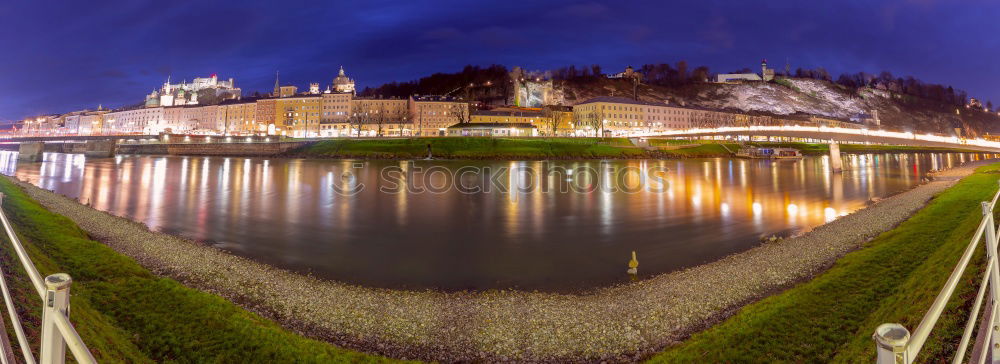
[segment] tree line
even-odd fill
[[[485,67],[467,65],[459,73],[437,73],[413,81],[388,83],[377,87],[366,87],[359,94],[364,97],[405,98],[414,95],[445,95],[477,100],[487,98],[502,97],[506,94],[508,69],[501,65],[492,65]]]
[[[367,87],[359,94],[369,97],[407,97],[411,95],[430,94],[457,96],[471,100],[504,99],[511,90],[508,80],[509,70],[504,66],[495,64],[485,67],[467,65],[459,73],[437,73],[414,81],[389,83],[373,88]],[[814,79],[829,82],[853,90],[866,87],[917,97],[957,106],[965,105],[970,98],[965,91],[946,85],[925,82],[910,76],[895,76],[886,71],[876,74],[862,72],[842,74],[835,78],[824,68],[796,68],[793,73],[786,65],[786,70],[779,70],[778,76]],[[683,60],[673,63],[645,64],[634,70],[642,75],[642,83],[667,87],[678,87],[713,81],[716,75],[706,65],[692,66]],[[544,72],[545,78],[564,81],[584,81],[600,79],[608,76],[599,64],[587,65],[571,65],[560,67]],[[758,73],[760,69],[743,68],[730,73]],[[989,110],[993,109],[991,101],[985,104]]]

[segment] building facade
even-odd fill
[[[524,137],[537,136],[538,134],[536,127],[529,123],[515,122],[505,123],[486,122],[482,123],[470,123],[456,124],[447,128],[447,136],[472,137]]]
[[[318,95],[306,94],[274,99],[274,118],[277,130],[274,134],[300,138],[311,137],[318,137],[320,132],[321,110],[322,96]]]
[[[626,136],[653,132],[700,127],[713,127],[733,125],[735,118],[735,114],[722,111],[678,106],[665,103],[652,103],[617,97],[598,97],[573,106],[575,125],[578,135]]]
[[[469,122],[469,104],[454,98],[436,96],[410,97],[410,112],[412,116],[414,127],[418,136],[446,136],[448,127],[456,124]]]
[[[216,123],[219,133],[227,135],[252,135],[266,133],[266,127],[262,128],[256,121],[257,111],[257,100],[243,101],[234,100],[234,102],[225,102],[219,105],[216,113],[217,121]]]
[[[412,119],[410,114],[409,99],[380,99],[356,98],[351,101],[348,131],[351,130],[353,136],[366,136],[370,137],[381,136],[408,136],[413,135]]]
[[[109,112],[104,116],[105,129],[114,133],[129,134],[156,134],[162,132],[165,125],[164,117],[165,113],[163,107],[156,107],[152,108],[136,108],[122,109]]]

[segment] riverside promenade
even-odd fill
[[[94,209],[26,183],[19,183],[30,195],[55,213],[69,217],[92,236],[159,274],[174,278],[188,285],[220,295],[308,335],[326,339],[341,345],[396,357],[450,361],[459,360],[638,360],[730,315],[738,307],[812,277],[851,250],[908,218],[931,198],[987,161],[962,166],[939,174],[938,179],[889,198],[795,238],[777,241],[704,265],[629,284],[602,288],[578,295],[513,291],[460,292],[410,291],[368,288],[317,279],[271,267],[170,235],[149,231],[145,226]]]

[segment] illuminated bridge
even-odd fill
[[[700,128],[653,133],[644,136],[648,138],[656,138],[732,136],[765,137],[785,137],[821,140],[825,142],[840,143],[861,143],[884,144],[925,147],[959,148],[963,149],[988,152],[1000,152],[1000,142],[995,142],[978,139],[966,139],[953,136],[945,136],[926,134],[915,134],[911,132],[901,132],[833,127],[775,126],[749,126],[740,127]]]
[[[30,136],[8,135],[0,136],[0,143],[42,142],[79,142],[99,140],[141,140],[158,139],[159,135],[122,134],[124,135],[62,135]]]

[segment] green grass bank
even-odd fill
[[[673,150],[647,150],[633,146],[627,138],[500,138],[478,137],[441,137],[433,138],[361,139],[342,139],[318,141],[289,154],[293,156],[311,158],[356,158],[379,159],[414,159],[427,157],[429,144],[434,158],[453,159],[608,159],[705,157],[728,156],[728,151],[716,144],[695,146]]]
[[[880,145],[848,144],[840,144],[840,151],[843,153],[858,154],[863,153],[911,153],[915,152],[930,153],[985,153],[980,151],[966,150],[954,148],[908,146]],[[821,143],[778,142],[777,142],[755,142],[751,145],[770,147],[787,147],[799,149],[804,155],[824,155],[829,153],[829,144]]]
[[[63,271],[75,280],[71,288],[71,321],[100,363],[196,362],[263,363],[283,362],[320,363],[343,362],[385,362],[389,359],[339,348],[324,342],[306,338],[286,330],[271,321],[243,309],[220,297],[189,288],[171,279],[158,277],[132,260],[91,239],[70,220],[45,209],[7,179],[0,179],[0,192],[4,193],[3,208],[42,276]],[[0,262],[12,285],[13,295],[31,342],[38,344],[41,302],[16,259],[9,241],[4,234]],[[13,340],[14,334],[8,321],[8,334]]]
[[[661,352],[649,360],[655,363],[693,362],[807,362],[870,363],[875,361],[875,348],[871,335],[879,324],[893,322],[900,323],[911,330],[915,328],[948,277],[981,220],[979,202],[993,197],[1000,177],[1000,163],[981,168],[932,200],[928,205],[898,227],[882,234],[857,251],[850,253],[836,262],[833,267],[816,278],[783,292],[744,307],[727,320]],[[962,330],[976,288],[973,284],[983,269],[982,254],[980,250],[919,356],[918,362],[949,361]]]
[[[345,139],[320,140],[288,153],[289,157],[318,158],[401,159],[419,159],[428,157],[428,144],[434,158],[447,159],[601,159],[688,158],[728,157],[739,148],[739,144],[707,140],[648,139],[650,148],[635,147],[627,138],[500,138],[478,137],[434,137],[426,138]],[[946,148],[849,144],[841,144],[841,153],[933,152],[974,152],[966,150]],[[797,148],[807,155],[822,155],[829,153],[829,145],[819,143],[794,143],[790,142],[772,143],[754,142],[749,145]]]

